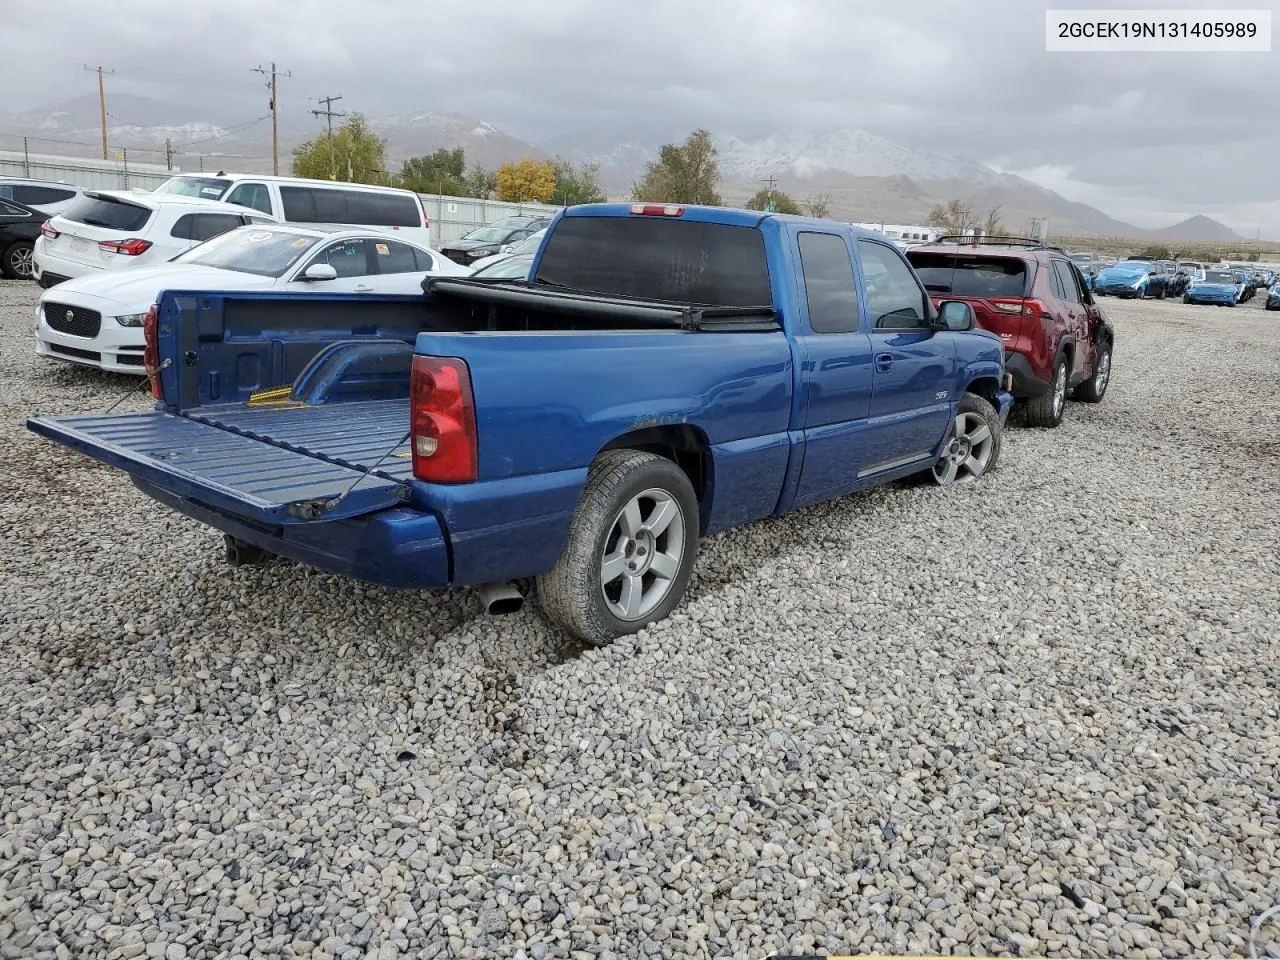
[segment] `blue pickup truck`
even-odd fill
[[[1010,405],[1001,342],[976,327],[968,305],[946,301],[935,307],[902,254],[886,238],[839,223],[747,211],[657,204],[598,204],[569,208],[554,219],[526,279],[428,278],[421,297],[165,291],[144,324],[154,411],[29,418],[29,429],[127,472],[144,493],[223,532],[232,563],[275,555],[378,584],[404,588],[479,588],[491,613],[518,609],[524,598],[516,583],[535,578],[541,606],[552,619],[587,642],[604,643],[668,615],[687,587],[700,537],[915,473],[942,486],[975,479],[995,467]]]

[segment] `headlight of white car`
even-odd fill
[[[125,327],[142,327],[146,316],[145,312],[136,314],[120,315],[115,318],[118,324]]]

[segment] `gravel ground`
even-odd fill
[[[24,416],[105,408],[130,381],[35,360],[31,345],[32,286],[0,283],[0,454],[6,463],[0,591],[0,956],[69,957],[753,957],[802,952],[1179,956],[1245,955],[1250,922],[1280,897],[1280,655],[1276,508],[1280,494],[1280,315],[1152,302],[1104,304],[1120,331],[1111,395],[1097,408],[1073,404],[1059,431],[1010,430],[999,473],[975,488],[945,491],[900,485],[719,536],[705,544],[689,599],[669,621],[601,651],[573,648],[533,611],[487,620],[469,595],[434,598],[359,585],[288,564],[229,569],[217,534],[155,505],[118,474],[24,431]]]

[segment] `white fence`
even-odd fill
[[[469,231],[506,217],[524,215],[539,215],[554,216],[562,207],[533,203],[514,203],[435,195],[421,194],[431,226],[432,243],[436,246],[459,238]]]
[[[172,170],[161,164],[134,163],[126,157],[118,160],[103,160],[28,153],[20,151],[0,151],[0,176],[62,181],[87,189],[153,189],[180,169],[176,167]]]

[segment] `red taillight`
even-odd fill
[[[163,390],[160,378],[158,350],[158,305],[152,305],[144,318],[143,327],[145,344],[143,357],[144,363],[144,370],[150,381],[153,397],[157,400],[163,400]]]
[[[634,215],[655,216],[670,216],[675,217],[682,216],[685,207],[677,205],[647,204],[633,204],[630,208],[630,213]]]
[[[118,241],[101,241],[98,245],[102,250],[128,256],[137,256],[143,253],[152,246],[152,242],[135,238]]]
[[[49,239],[55,239],[61,234],[53,227],[49,221],[45,221],[41,225],[40,229],[43,236]]]
[[[424,204],[421,208],[422,216],[422,226],[425,228],[429,228],[430,224],[426,210]]]
[[[478,453],[476,419],[469,371],[463,359],[448,357],[415,356],[412,361],[410,391],[410,412],[413,474],[419,480],[438,483],[458,483],[475,482],[478,474]]]
[[[998,312],[1029,317],[1037,316],[1045,311],[1044,305],[1036,300],[1019,298],[1013,299],[1005,299],[1001,298],[989,300],[991,304]]]

